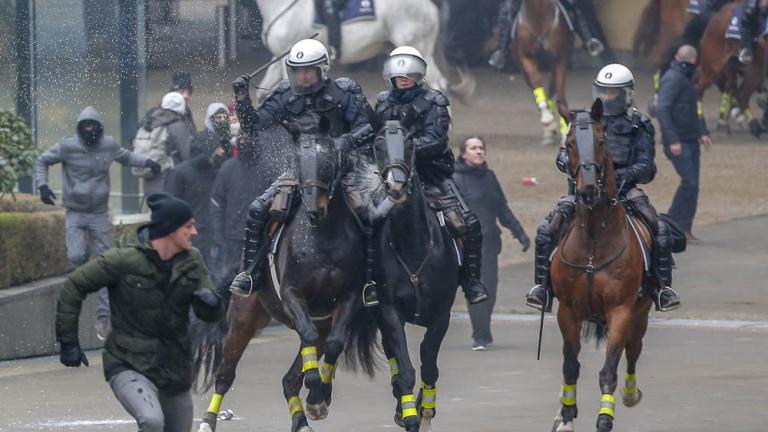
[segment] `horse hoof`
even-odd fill
[[[754,119],[749,123],[749,128],[750,132],[754,137],[759,139],[761,134],[762,134],[763,130],[758,121]]]
[[[541,112],[541,116],[540,120],[541,124],[545,126],[545,127],[551,124],[554,120],[554,115],[548,110]]]
[[[406,427],[404,420],[402,418],[402,414],[398,413],[395,413],[394,417],[394,421],[398,427],[405,429]]]
[[[215,432],[216,428],[217,416],[215,413],[207,412],[202,416],[202,421],[197,432]]]
[[[302,426],[295,432],[313,432],[313,429],[309,426]]]
[[[208,423],[202,422],[204,423],[201,423],[199,428],[198,428],[197,432],[214,432],[214,429]]]
[[[306,409],[306,413],[309,419],[314,421],[318,420],[322,420],[327,418],[329,412],[328,405],[324,402],[318,404],[307,404]]]
[[[553,432],[573,432],[574,428],[573,421],[570,421],[566,423],[559,421],[553,428]]]
[[[640,403],[642,399],[643,395],[641,391],[639,389],[633,394],[628,394],[624,393],[622,400],[624,406],[629,407],[633,407]]]
[[[613,418],[606,414],[599,414],[597,422],[597,432],[610,432],[613,428]]]
[[[422,417],[421,420],[419,431],[422,432],[432,432],[431,423],[432,418],[430,417]]]

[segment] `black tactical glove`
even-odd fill
[[[374,137],[374,131],[373,127],[368,123],[366,126],[359,128],[351,133],[351,141],[355,147],[359,147],[364,144],[370,140]]]
[[[241,75],[236,79],[232,82],[232,86],[235,97],[239,100],[243,99],[249,95],[249,82],[250,78],[249,75]]]
[[[521,234],[521,235],[517,237],[518,240],[522,246],[522,252],[526,252],[529,249],[530,245],[530,240],[528,236],[524,233]]]
[[[212,322],[220,319],[221,299],[217,294],[208,289],[199,289],[193,293],[192,304],[193,310],[197,317],[206,322]]]
[[[153,175],[158,175],[162,172],[162,168],[159,163],[151,159],[147,159],[145,163],[145,167],[149,168],[151,171]]]
[[[634,177],[631,169],[627,168],[623,168],[615,171],[617,187],[621,187],[625,184],[631,183],[634,179]]]
[[[43,203],[50,205],[55,205],[55,202],[56,196],[52,190],[46,185],[43,185],[38,188],[40,193],[40,198]]]
[[[61,342],[60,361],[62,364],[68,367],[78,367],[82,364],[88,367],[89,365],[88,359],[81,349],[79,342]]]

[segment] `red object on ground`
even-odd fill
[[[538,183],[538,181],[536,177],[525,177],[522,179],[522,183],[525,185],[537,185]]]

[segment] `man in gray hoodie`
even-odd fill
[[[108,214],[108,205],[110,189],[109,168],[113,160],[131,167],[146,167],[159,174],[160,166],[155,162],[142,156],[136,155],[123,148],[110,136],[105,136],[101,114],[93,107],[89,106],[79,114],[76,125],[77,134],[63,138],[39,157],[36,162],[36,179],[42,202],[54,206],[55,195],[48,185],[48,166],[58,163],[63,164],[63,205],[66,209],[66,242],[68,258],[72,264],[79,267],[85,263],[91,254],[100,255],[110,248],[112,241],[111,224]],[[107,291],[104,287],[99,293],[98,298],[96,330],[100,338],[105,338],[109,328],[109,308]],[[92,244],[90,253],[85,239],[87,232]]]

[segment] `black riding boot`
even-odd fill
[[[739,61],[744,64],[750,64],[753,59],[753,49],[752,47],[755,36],[756,30],[759,24],[760,19],[759,0],[747,0],[744,4],[744,11],[740,28],[740,48],[741,46],[738,57]]]
[[[575,31],[583,41],[585,47],[591,56],[596,56],[602,53],[605,48],[602,42],[598,39],[595,36],[590,28],[589,24],[578,8],[567,0],[562,2],[561,2],[572,14],[574,18],[574,23]]]
[[[488,291],[481,279],[482,239],[482,233],[479,221],[473,214],[469,217],[465,217],[467,224],[467,231],[464,237],[464,263],[462,267],[462,280],[461,284],[463,288],[465,297],[470,304],[477,304],[488,300]]]
[[[340,12],[337,6],[341,3],[337,0],[324,0],[324,12],[328,35],[330,58],[331,61],[336,61],[340,60],[342,55],[341,48],[341,21]]]
[[[373,279],[373,267],[376,260],[376,250],[374,246],[374,241],[373,228],[367,227],[364,230],[366,254],[366,266],[365,270],[366,276],[366,282],[363,288],[362,295],[364,306],[369,307],[373,307],[379,305],[378,288],[377,284]]]
[[[276,186],[271,186],[265,193],[254,201],[249,207],[245,233],[245,242],[243,254],[242,272],[237,275],[231,283],[230,290],[234,294],[246,297],[260,289],[259,283],[262,277],[263,263],[255,261],[262,261],[265,254],[263,249],[266,241],[265,230],[270,218],[270,208],[277,190]]]
[[[538,228],[535,240],[535,266],[534,279],[535,285],[531,288],[526,296],[526,305],[540,311],[551,312],[554,297],[548,280],[549,276],[550,264],[549,256],[551,252],[551,241],[549,233],[549,223],[546,219]]]
[[[500,6],[498,21],[499,34],[499,38],[497,47],[488,60],[489,65],[499,70],[503,69],[506,63],[506,59],[509,43],[511,39],[511,32],[512,26],[522,5],[522,0],[512,0],[511,2],[505,1]]]
[[[653,261],[654,273],[657,279],[654,287],[653,298],[657,311],[665,312],[677,309],[681,306],[680,298],[676,292],[671,288],[673,260],[672,255],[672,238],[668,226],[663,222],[658,223],[658,233],[655,246],[653,252]]]

